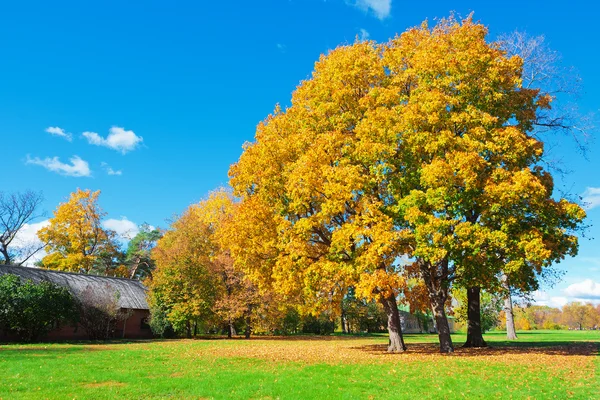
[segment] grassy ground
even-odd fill
[[[251,340],[184,340],[98,344],[45,344],[0,346],[0,399],[31,399],[54,398],[64,399],[161,398],[318,399],[461,398],[509,398],[556,399],[571,398],[591,399],[600,398],[600,332],[537,331],[520,333],[519,342],[506,342],[502,332],[488,334],[484,338],[492,345],[487,349],[458,349],[453,355],[437,354],[436,335],[407,335],[409,352],[391,355],[385,352],[386,336],[364,337],[329,337],[255,338]],[[453,340],[459,345],[464,340],[464,336],[456,335]]]

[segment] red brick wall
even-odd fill
[[[120,321],[117,326],[116,338],[137,339],[153,337],[150,329],[146,324],[142,325],[142,321],[149,318],[149,310],[133,310],[126,321]],[[75,326],[65,325],[51,331],[48,334],[43,340],[48,341],[77,340],[85,340],[89,339],[86,331],[80,326]],[[3,335],[0,331],[0,341],[18,341],[19,337]],[[123,337],[123,330],[125,327],[125,334]]]

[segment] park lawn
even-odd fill
[[[491,346],[487,349],[462,349],[457,347],[465,338],[461,335],[453,336],[458,350],[452,355],[437,354],[436,335],[407,335],[408,351],[403,354],[387,354],[385,350],[386,336],[358,337],[304,337],[236,339],[232,340],[161,340],[144,342],[8,345],[0,345],[0,399],[33,399],[54,398],[85,399],[140,398],[291,399],[446,398],[576,398],[587,399],[600,398],[600,331],[539,331],[521,332],[519,342],[506,342],[502,331],[484,336]]]

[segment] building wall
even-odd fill
[[[149,317],[149,310],[131,310],[130,315],[126,321],[119,321],[116,328],[115,338],[135,339],[152,338],[152,333],[149,327],[146,323]],[[63,325],[49,332],[47,336],[41,340],[48,341],[81,340],[85,340],[89,339],[86,331],[81,326]],[[19,338],[13,335],[7,335],[0,333],[0,341],[19,341]]]
[[[117,327],[117,337],[130,338],[130,339],[139,338],[152,338],[152,333],[147,323],[150,314],[148,310],[132,310],[131,315],[126,320],[119,323]]]

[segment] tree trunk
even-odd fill
[[[454,352],[450,329],[446,313],[445,312],[445,300],[438,295],[430,295],[430,299],[432,302],[432,307],[435,324],[438,334],[440,345],[440,353],[450,353]]]
[[[467,337],[466,342],[463,347],[474,347],[478,348],[488,346],[482,337],[481,317],[480,292],[480,287],[471,287],[467,289],[467,297],[468,309],[467,313],[468,320]]]
[[[246,319],[245,336],[246,339],[250,339],[251,333],[251,308],[250,306],[246,315]]]
[[[515,331],[515,315],[513,311],[512,297],[510,295],[510,283],[508,282],[508,278],[506,274],[502,274],[502,285],[506,291],[506,296],[504,299],[504,314],[506,317],[506,337],[510,340],[518,340],[516,329]]]
[[[192,331],[190,322],[189,319],[186,323],[186,334],[187,338],[192,338]]]
[[[422,259],[418,259],[418,263],[422,277],[428,290],[428,295],[433,314],[434,323],[437,330],[440,344],[440,353],[450,353],[454,352],[450,329],[447,317],[445,311],[445,303],[448,297],[449,277],[449,263],[446,258],[434,266],[429,262]]]
[[[515,328],[513,308],[511,294],[510,296],[510,292],[504,300],[504,308],[506,320],[506,324],[507,338],[509,340],[516,340],[518,339]]]
[[[233,320],[229,319],[228,324],[228,338],[232,338],[233,336],[237,334],[235,330],[235,328]]]
[[[381,301],[388,318],[387,324],[389,336],[388,352],[396,353],[405,351],[406,349],[402,334],[400,317],[395,296],[393,295],[387,298],[382,298]]]

